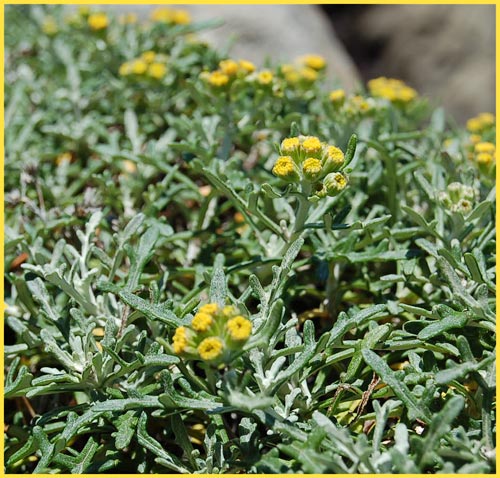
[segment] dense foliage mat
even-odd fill
[[[159,7],[146,25],[130,14],[115,18],[99,12],[9,5],[6,9],[5,208],[6,335],[5,358],[5,465],[9,473],[485,473],[495,471],[495,261],[494,116],[482,112],[462,128],[401,81],[379,77],[354,94],[326,81],[324,59],[312,54],[285,65],[255,65],[211,48],[197,38],[196,31],[216,25],[191,23],[188,13]]]

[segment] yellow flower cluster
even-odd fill
[[[159,7],[151,12],[150,18],[155,22],[173,24],[185,25],[191,23],[191,17],[189,13],[185,10],[180,10],[173,9],[166,7]]]
[[[469,119],[466,124],[467,130],[472,133],[479,134],[483,133],[495,124],[495,118],[493,114],[489,113],[481,113],[475,117]]]
[[[347,187],[347,176],[340,171],[345,161],[344,153],[336,146],[322,142],[316,136],[299,136],[283,139],[280,148],[280,155],[276,161],[272,171],[274,175],[287,182],[298,182],[305,181],[311,183],[315,192],[318,197],[334,196]]]
[[[285,64],[281,66],[280,70],[286,82],[291,85],[309,85],[317,80],[320,72],[326,68],[326,62],[323,56],[311,54],[309,55],[305,55],[297,58],[293,64]]]
[[[495,164],[495,158],[496,148],[494,144],[490,142],[482,141],[475,144],[474,147],[473,159],[474,159],[480,168],[486,172]]]
[[[251,62],[247,60],[241,59],[238,61],[231,59],[227,59],[219,62],[219,69],[209,72],[202,72],[200,77],[210,85],[216,88],[220,88],[226,86],[236,78],[239,77],[244,77],[255,71],[255,65]]]
[[[135,75],[140,76],[145,75],[151,78],[158,80],[162,79],[167,74],[167,68],[165,63],[166,57],[153,51],[145,51],[140,57],[122,64],[119,69],[119,75],[124,76]]]
[[[194,316],[189,327],[183,326],[177,328],[172,339],[172,346],[175,353],[193,359],[199,358],[205,361],[221,362],[225,359],[230,357],[231,352],[240,349],[250,336],[252,331],[252,323],[249,319],[244,317],[232,306],[219,307],[216,303],[210,303],[202,306]]]
[[[368,81],[367,85],[371,95],[386,99],[392,102],[409,103],[417,97],[417,92],[402,81],[397,79],[383,77],[379,77]]]
[[[495,135],[495,118],[493,114],[489,113],[480,113],[480,114],[468,120],[466,124],[467,130],[471,133],[465,145],[468,151],[468,157],[476,163],[480,171],[487,174],[493,171],[495,166],[495,158],[496,146],[491,142]]]
[[[88,15],[87,22],[91,30],[97,31],[102,30],[107,28],[109,23],[108,18],[106,14],[101,12],[98,12]]]

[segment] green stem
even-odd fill
[[[283,257],[286,253],[291,245],[304,233],[304,226],[308,217],[308,215],[311,203],[307,199],[311,192],[311,183],[303,181],[301,185],[303,193],[297,196],[298,204],[297,210],[296,212],[294,225],[291,236],[285,243],[280,251],[279,256]]]

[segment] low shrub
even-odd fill
[[[494,116],[483,112],[463,128],[402,81],[380,77],[352,94],[325,79],[326,62],[318,55],[304,56],[287,65],[259,65],[219,52],[197,39],[196,32],[213,24],[193,24],[186,12],[159,7],[146,25],[129,13],[118,18],[95,10],[8,6],[6,10],[5,206],[6,338],[5,353],[5,460],[8,473],[486,473],[495,471],[495,261]]]

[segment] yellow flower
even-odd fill
[[[215,337],[210,337],[203,340],[199,345],[197,349],[200,356],[204,360],[208,361],[213,360],[217,358],[222,354],[223,348],[223,343],[219,338]]]
[[[191,23],[191,17],[188,11],[184,10],[174,10],[173,12],[172,19],[173,23],[177,24],[184,25]]]
[[[409,102],[416,98],[417,94],[416,90],[408,86],[404,86],[398,91],[397,95],[397,99],[398,99],[404,102]]]
[[[254,72],[256,68],[254,64],[248,60],[240,59],[238,63],[239,68],[244,72],[246,73],[250,73]]]
[[[219,62],[220,71],[225,74],[229,76],[232,76],[237,74],[238,70],[238,63],[235,61],[231,59],[226,59],[228,60],[223,60]]]
[[[332,91],[331,91],[329,95],[329,99],[334,103],[342,103],[345,99],[345,91],[342,89],[337,89]]]
[[[209,303],[204,305],[199,308],[199,312],[207,314],[216,314],[218,311],[218,305],[215,303]]]
[[[268,70],[264,70],[260,72],[259,72],[257,76],[257,81],[262,85],[266,85],[270,84],[273,80],[273,73]]]
[[[305,55],[300,58],[299,57],[299,61],[308,67],[317,71],[324,69],[326,67],[326,63],[325,59],[321,55],[313,54],[308,54],[310,55]]]
[[[122,24],[133,24],[137,23],[138,18],[136,14],[134,13],[127,13],[122,15],[121,14],[119,21]]]
[[[317,153],[319,153],[322,149],[322,145],[320,141],[317,137],[310,136],[303,139],[302,143],[302,147],[306,153],[312,154]]]
[[[181,24],[190,24],[191,20],[190,14],[185,10],[174,10],[167,7],[159,7],[152,11],[151,15],[151,19],[156,22],[168,23]]]
[[[396,79],[383,77],[379,77],[368,81],[367,85],[370,92],[373,96],[384,98],[392,102],[400,101],[406,103],[411,101],[417,97],[417,91],[406,85],[403,81]]]
[[[147,73],[150,77],[157,79],[160,79],[164,77],[167,71],[166,65],[162,63],[155,62],[151,64],[150,64],[148,68]]]
[[[156,52],[149,50],[150,51],[143,52],[141,55],[141,59],[145,61],[147,63],[153,63],[155,60],[156,56]]]
[[[483,153],[494,154],[495,150],[495,146],[493,143],[489,142],[480,142],[476,144],[474,149],[476,154],[477,153]]]
[[[299,138],[295,137],[291,137],[293,138],[287,138],[282,141],[281,146],[281,152],[284,153],[292,153],[292,152],[297,150],[300,146],[300,142]]]
[[[480,142],[482,138],[481,137],[479,134],[471,134],[469,137],[469,142],[474,145]]]
[[[300,180],[300,176],[297,170],[297,166],[295,164],[293,160],[290,156],[280,156],[277,160],[272,170],[273,174],[282,179],[290,181],[296,181]]]
[[[327,151],[327,159],[331,160],[335,165],[340,166],[344,161],[344,153],[338,147],[334,146],[328,146]]]
[[[187,344],[187,339],[186,328],[183,326],[181,326],[177,328],[172,340],[173,340],[173,347],[174,351],[176,354],[180,354],[185,351]]]
[[[126,76],[132,73],[132,66],[130,62],[126,62],[122,64],[119,69],[119,75],[122,76]]]
[[[321,174],[322,169],[321,160],[314,158],[307,158],[303,164],[303,171],[305,178],[310,181],[314,181],[318,179]]]
[[[221,87],[227,85],[229,81],[229,77],[225,74],[218,70],[209,74],[207,78],[208,83],[216,87]]]
[[[228,321],[226,325],[228,331],[231,339],[238,341],[246,340],[251,335],[252,325],[251,321],[241,316],[237,316]]]
[[[316,70],[312,68],[308,67],[307,67],[300,69],[300,76],[305,80],[309,82],[313,82],[317,80],[318,76],[318,74]]]
[[[44,20],[42,24],[42,31],[46,34],[50,36],[51,36],[55,35],[58,31],[58,26],[55,19],[53,17],[49,16],[44,19]]]
[[[492,154],[486,153],[480,153],[475,158],[478,163],[482,165],[487,165],[491,164],[494,160],[494,158]]]
[[[202,312],[198,312],[192,319],[191,327],[195,330],[199,332],[206,332],[213,323],[213,318],[210,314]]]
[[[101,30],[107,28],[108,24],[108,18],[106,14],[104,13],[94,13],[89,15],[88,20],[88,24],[91,29],[97,31],[97,30]]]
[[[466,124],[466,127],[470,132],[475,133],[479,132],[483,130],[483,124],[481,120],[477,117],[475,117],[469,119]]]
[[[158,7],[152,11],[150,16],[151,20],[155,21],[156,22],[162,22],[167,23],[172,21],[172,18],[173,10],[167,7]]]
[[[480,113],[478,116],[478,118],[485,127],[493,125],[495,121],[495,118],[493,114],[489,113]]]
[[[141,75],[145,73],[148,67],[145,61],[144,61],[140,59],[135,59],[131,64],[131,71],[132,73],[137,75]]]

